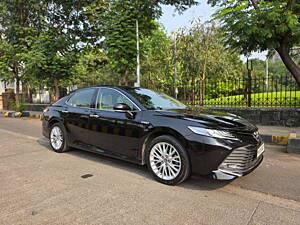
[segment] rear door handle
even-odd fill
[[[99,118],[100,116],[96,114],[90,114],[90,117],[93,118]]]
[[[62,110],[62,113],[69,113],[69,111],[67,110]]]

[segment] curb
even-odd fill
[[[297,134],[295,133],[291,133],[287,136],[279,135],[261,134],[262,140],[263,138],[264,143],[268,144],[285,145],[286,147],[286,151],[289,153],[296,153],[300,154],[300,138],[297,138]]]
[[[42,114],[30,114],[30,112],[28,117],[31,118],[38,119],[42,119]]]
[[[6,117],[15,118],[19,118],[23,117],[22,118],[26,117],[36,119],[40,119],[42,118],[42,114],[33,114],[29,112],[23,112],[7,111],[0,111],[0,114],[3,114],[5,118]]]
[[[288,141],[287,148],[287,152],[289,153],[293,153],[300,154],[300,141],[299,137],[297,140],[296,135],[292,135],[292,137],[291,135]]]
[[[288,144],[289,134],[288,136],[280,135],[264,134],[260,134],[264,142],[268,144],[275,144],[282,145],[286,145]]]
[[[286,136],[284,135],[278,135],[264,134],[260,134],[260,135],[265,143],[270,144],[287,145],[288,145],[289,140],[292,138],[298,140],[297,138],[297,134],[295,133],[290,133],[290,134]]]

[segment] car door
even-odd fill
[[[135,158],[137,157],[139,142],[140,138],[143,133],[143,126],[141,122],[142,111],[130,100],[122,93],[116,89],[103,87],[99,89],[98,97],[97,98],[94,111],[90,118],[91,126],[91,131],[92,133],[90,143],[101,150],[109,153],[116,154],[120,157]],[[113,111],[113,106],[118,103],[124,103],[130,106],[132,110],[130,113]]]
[[[66,103],[66,105],[62,111],[64,117],[64,121],[66,128],[68,132],[69,143],[74,146],[79,145],[83,145],[81,144],[87,145],[89,144],[90,126],[89,116],[91,113],[91,108],[94,108],[93,104],[95,100],[97,92],[97,88],[85,88],[87,89],[82,89],[75,92],[69,99]]]

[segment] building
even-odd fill
[[[0,81],[0,96],[4,91],[5,93],[5,84],[4,83]]]
[[[0,81],[0,110],[2,110],[6,107],[8,103],[6,102],[5,104],[4,100],[3,93],[6,93],[9,89],[12,90],[11,93],[15,93],[15,85],[11,83],[7,83]],[[12,97],[13,99],[13,96],[9,97],[11,98]]]

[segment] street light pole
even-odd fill
[[[267,90],[268,90],[268,84],[269,82],[268,81],[269,77],[268,79],[269,75],[269,70],[268,59],[268,55],[266,58],[266,82],[265,82]]]
[[[139,28],[138,19],[136,19],[136,41],[137,45],[136,43],[137,53],[137,66],[136,70],[137,80],[135,84],[135,87],[140,87],[140,56],[139,41]]]
[[[176,43],[177,41],[176,32],[174,32],[174,96],[177,100],[177,88],[176,84],[177,76],[177,72],[176,61],[177,63],[176,58],[177,60],[176,56],[177,46],[176,47],[177,43]]]

